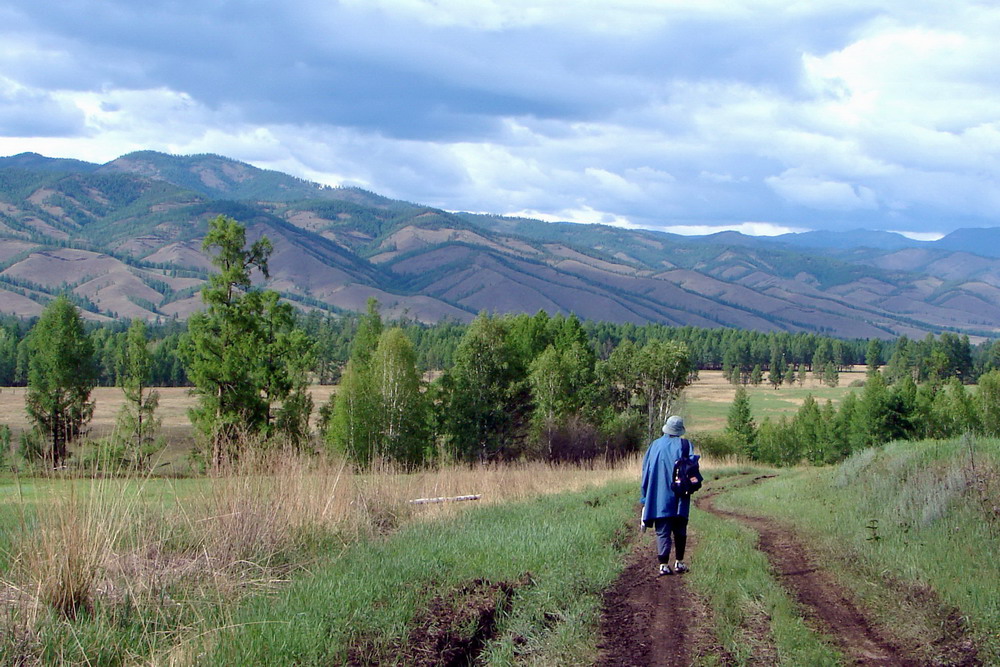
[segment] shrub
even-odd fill
[[[689,438],[700,455],[718,459],[744,454],[737,442],[733,439],[718,433],[705,432],[697,434],[689,434]]]

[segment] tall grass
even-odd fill
[[[635,525],[624,520],[636,500],[633,479],[575,493],[565,493],[520,502],[479,507],[435,522],[412,522],[388,539],[363,541],[346,550],[342,558],[317,566],[275,598],[256,599],[223,620],[217,633],[200,637],[200,648],[181,647],[186,653],[206,651],[207,661],[216,664],[303,664],[405,664],[415,657],[406,653],[414,628],[422,622],[444,628],[455,619],[447,614],[424,620],[421,615],[433,599],[443,599],[475,582],[505,582],[513,591],[510,606],[502,609],[480,657],[487,664],[511,664],[515,661],[543,664],[587,664],[596,654],[594,630],[600,611],[601,593],[621,568],[621,554]]]
[[[464,514],[471,506],[498,505],[546,494],[571,491],[617,479],[634,479],[637,463],[633,460],[618,466],[575,467],[538,464],[448,468],[407,473],[384,462],[361,474],[342,461],[279,453],[248,458],[218,477],[193,480],[167,480],[138,476],[35,480],[19,494],[0,494],[4,505],[0,519],[8,566],[0,570],[5,592],[0,600],[9,612],[0,616],[0,663],[11,664],[41,660],[52,662],[133,662],[143,656],[174,654],[172,650],[224,623],[225,614],[249,595],[283,589],[290,578],[301,577],[306,569],[334,561],[354,545],[412,524]],[[481,494],[481,501],[413,506],[412,498]]]

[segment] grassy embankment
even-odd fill
[[[1000,440],[960,439],[946,442],[894,443],[882,449],[862,451],[836,467],[786,469],[777,478],[750,485],[745,480],[729,479],[730,491],[719,496],[715,504],[724,509],[778,518],[796,528],[816,549],[823,564],[899,639],[925,648],[933,660],[932,641],[965,620],[985,664],[1000,663],[1000,599],[995,592],[1000,573],[997,545],[1000,537]],[[705,537],[698,552],[698,567],[691,579],[715,601],[721,637],[739,636],[753,614],[771,616],[773,628],[782,610],[766,596],[749,591],[748,582],[759,575],[762,565],[745,530],[698,512],[697,522]],[[739,590],[733,591],[724,582],[740,581]],[[726,609],[744,609],[731,618]],[[787,653],[785,663],[797,664]],[[740,640],[725,642],[738,648]]]

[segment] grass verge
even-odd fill
[[[694,565],[688,580],[699,593],[704,596],[713,610],[716,638],[736,664],[825,665],[841,665],[841,654],[823,638],[805,624],[795,604],[771,573],[766,556],[757,549],[757,535],[750,529],[700,510],[695,510],[691,523],[696,545],[693,561]],[[707,492],[722,491],[745,482],[745,478],[724,477],[716,473],[708,488]],[[731,475],[735,473],[762,474],[758,470],[747,468],[731,468],[721,472]]]
[[[1000,441],[964,438],[948,441],[894,443],[881,449],[861,451],[837,467],[792,469],[765,483],[736,489],[716,499],[718,507],[780,518],[798,529],[817,549],[841,584],[848,588],[899,637],[925,650],[927,660],[961,660],[961,655],[938,655],[939,650],[962,651],[964,647],[953,642],[966,625],[972,634],[983,664],[1000,664],[1000,598],[996,594],[996,582],[1000,580],[1000,464]]]
[[[469,502],[413,506],[407,499],[480,493],[482,509],[548,494],[569,493],[611,480],[634,478],[634,460],[618,466],[590,468],[536,464],[450,468],[405,474],[386,465],[359,475],[337,461],[283,456],[274,462],[254,462],[220,477],[178,480],[147,478],[66,478],[58,476],[0,483],[0,664],[72,663],[131,664],[162,658],[181,664],[199,662],[198,654],[186,651],[213,636],[231,611],[250,599],[286,590],[289,582],[309,577],[312,568],[325,568],[358,543],[377,542],[400,527],[430,525],[467,515]]]
[[[635,527],[622,519],[633,515],[635,483],[616,482],[600,488],[505,505],[473,509],[453,518],[409,525],[391,536],[355,544],[334,562],[324,563],[274,597],[254,600],[222,621],[218,630],[185,651],[206,652],[208,663],[327,665],[351,662],[362,664],[419,663],[420,653],[414,642],[432,626],[475,625],[458,611],[463,602],[453,594],[486,581],[508,587],[510,600],[497,606],[493,627],[450,627],[457,635],[481,633],[476,655],[484,663],[585,664],[593,659],[602,592],[621,570],[623,552]],[[427,618],[425,609],[441,610],[438,618]]]

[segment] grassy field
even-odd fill
[[[623,554],[635,533],[638,460],[588,468],[533,464],[433,470],[406,474],[387,466],[359,475],[341,462],[290,457],[263,464],[253,461],[223,477],[115,479],[0,478],[0,664],[313,664],[413,662],[445,641],[458,656],[475,657],[483,664],[585,664],[593,660],[602,591],[624,567]],[[1000,441],[966,439],[940,443],[900,443],[856,454],[840,466],[765,470],[734,462],[704,462],[717,507],[777,518],[800,530],[843,586],[904,638],[917,643],[964,617],[986,663],[1000,664],[1000,604],[995,594],[1000,564]],[[811,627],[758,550],[753,530],[697,509],[692,519],[694,571],[686,579],[711,608],[714,634],[729,660],[748,665],[765,657],[776,665],[838,665],[843,659],[829,640]],[[722,429],[734,389],[716,373],[704,373],[679,406],[693,432]],[[839,402],[859,374],[842,374],[841,387],[748,388],[757,418],[794,412],[808,393]],[[192,400],[184,389],[166,389],[160,411],[178,456],[191,443],[185,410]],[[109,429],[121,399],[117,389],[100,389],[94,429]],[[23,390],[0,391],[0,419],[23,426]],[[478,502],[413,506],[412,498],[483,494]],[[956,612],[946,618],[926,600],[934,598]],[[331,390],[324,386],[314,398],[322,404]]]
[[[162,421],[161,433],[167,444],[157,457],[163,467],[157,472],[188,472],[188,466],[185,459],[192,446],[194,434],[187,412],[195,403],[195,398],[186,387],[160,387],[155,390],[161,394],[156,414]],[[95,404],[94,416],[89,425],[91,439],[109,435],[115,427],[116,416],[124,400],[121,389],[114,387],[98,387],[93,390],[91,397]],[[12,442],[17,443],[17,435],[31,426],[24,408],[24,397],[26,389],[22,387],[1,387],[0,392],[0,424],[6,424],[12,429]],[[318,408],[326,403],[336,390],[334,385],[312,385],[309,390],[314,402],[313,423],[318,418]]]
[[[848,386],[856,380],[864,381],[864,368],[859,370],[840,373],[840,385],[832,388],[822,384],[809,374],[805,382],[774,389],[769,385],[746,386],[754,417],[758,422],[767,417],[791,416],[799,409],[808,394],[812,394],[821,405],[829,398],[836,406],[849,392],[857,390]],[[725,428],[728,411],[736,392],[736,387],[724,379],[721,371],[700,371],[698,380],[685,391],[675,410],[684,416],[688,430],[692,432],[718,432]]]
[[[308,581],[316,571],[335,572],[339,562],[360,550],[378,548],[386,536],[404,529],[430,531],[481,512],[508,512],[521,517],[521,509],[500,509],[545,496],[583,493],[578,502],[611,503],[584,490],[614,483],[633,485],[636,461],[610,468],[565,468],[537,464],[445,469],[405,475],[388,467],[361,475],[333,462],[284,459],[261,475],[256,464],[219,478],[169,479],[10,479],[0,485],[0,664],[132,664],[139,662],[197,663],[187,649],[214,650],[211,640],[222,637],[242,606],[260,598],[266,610],[273,594],[287,589],[290,582]],[[482,493],[478,503],[413,505],[409,499]],[[415,566],[404,554],[398,567],[407,577]],[[506,533],[490,532],[483,526],[495,545],[506,544]],[[328,599],[315,597],[316,613],[328,613]],[[477,567],[491,560],[485,551],[473,564]],[[482,550],[491,542],[484,536]]]

